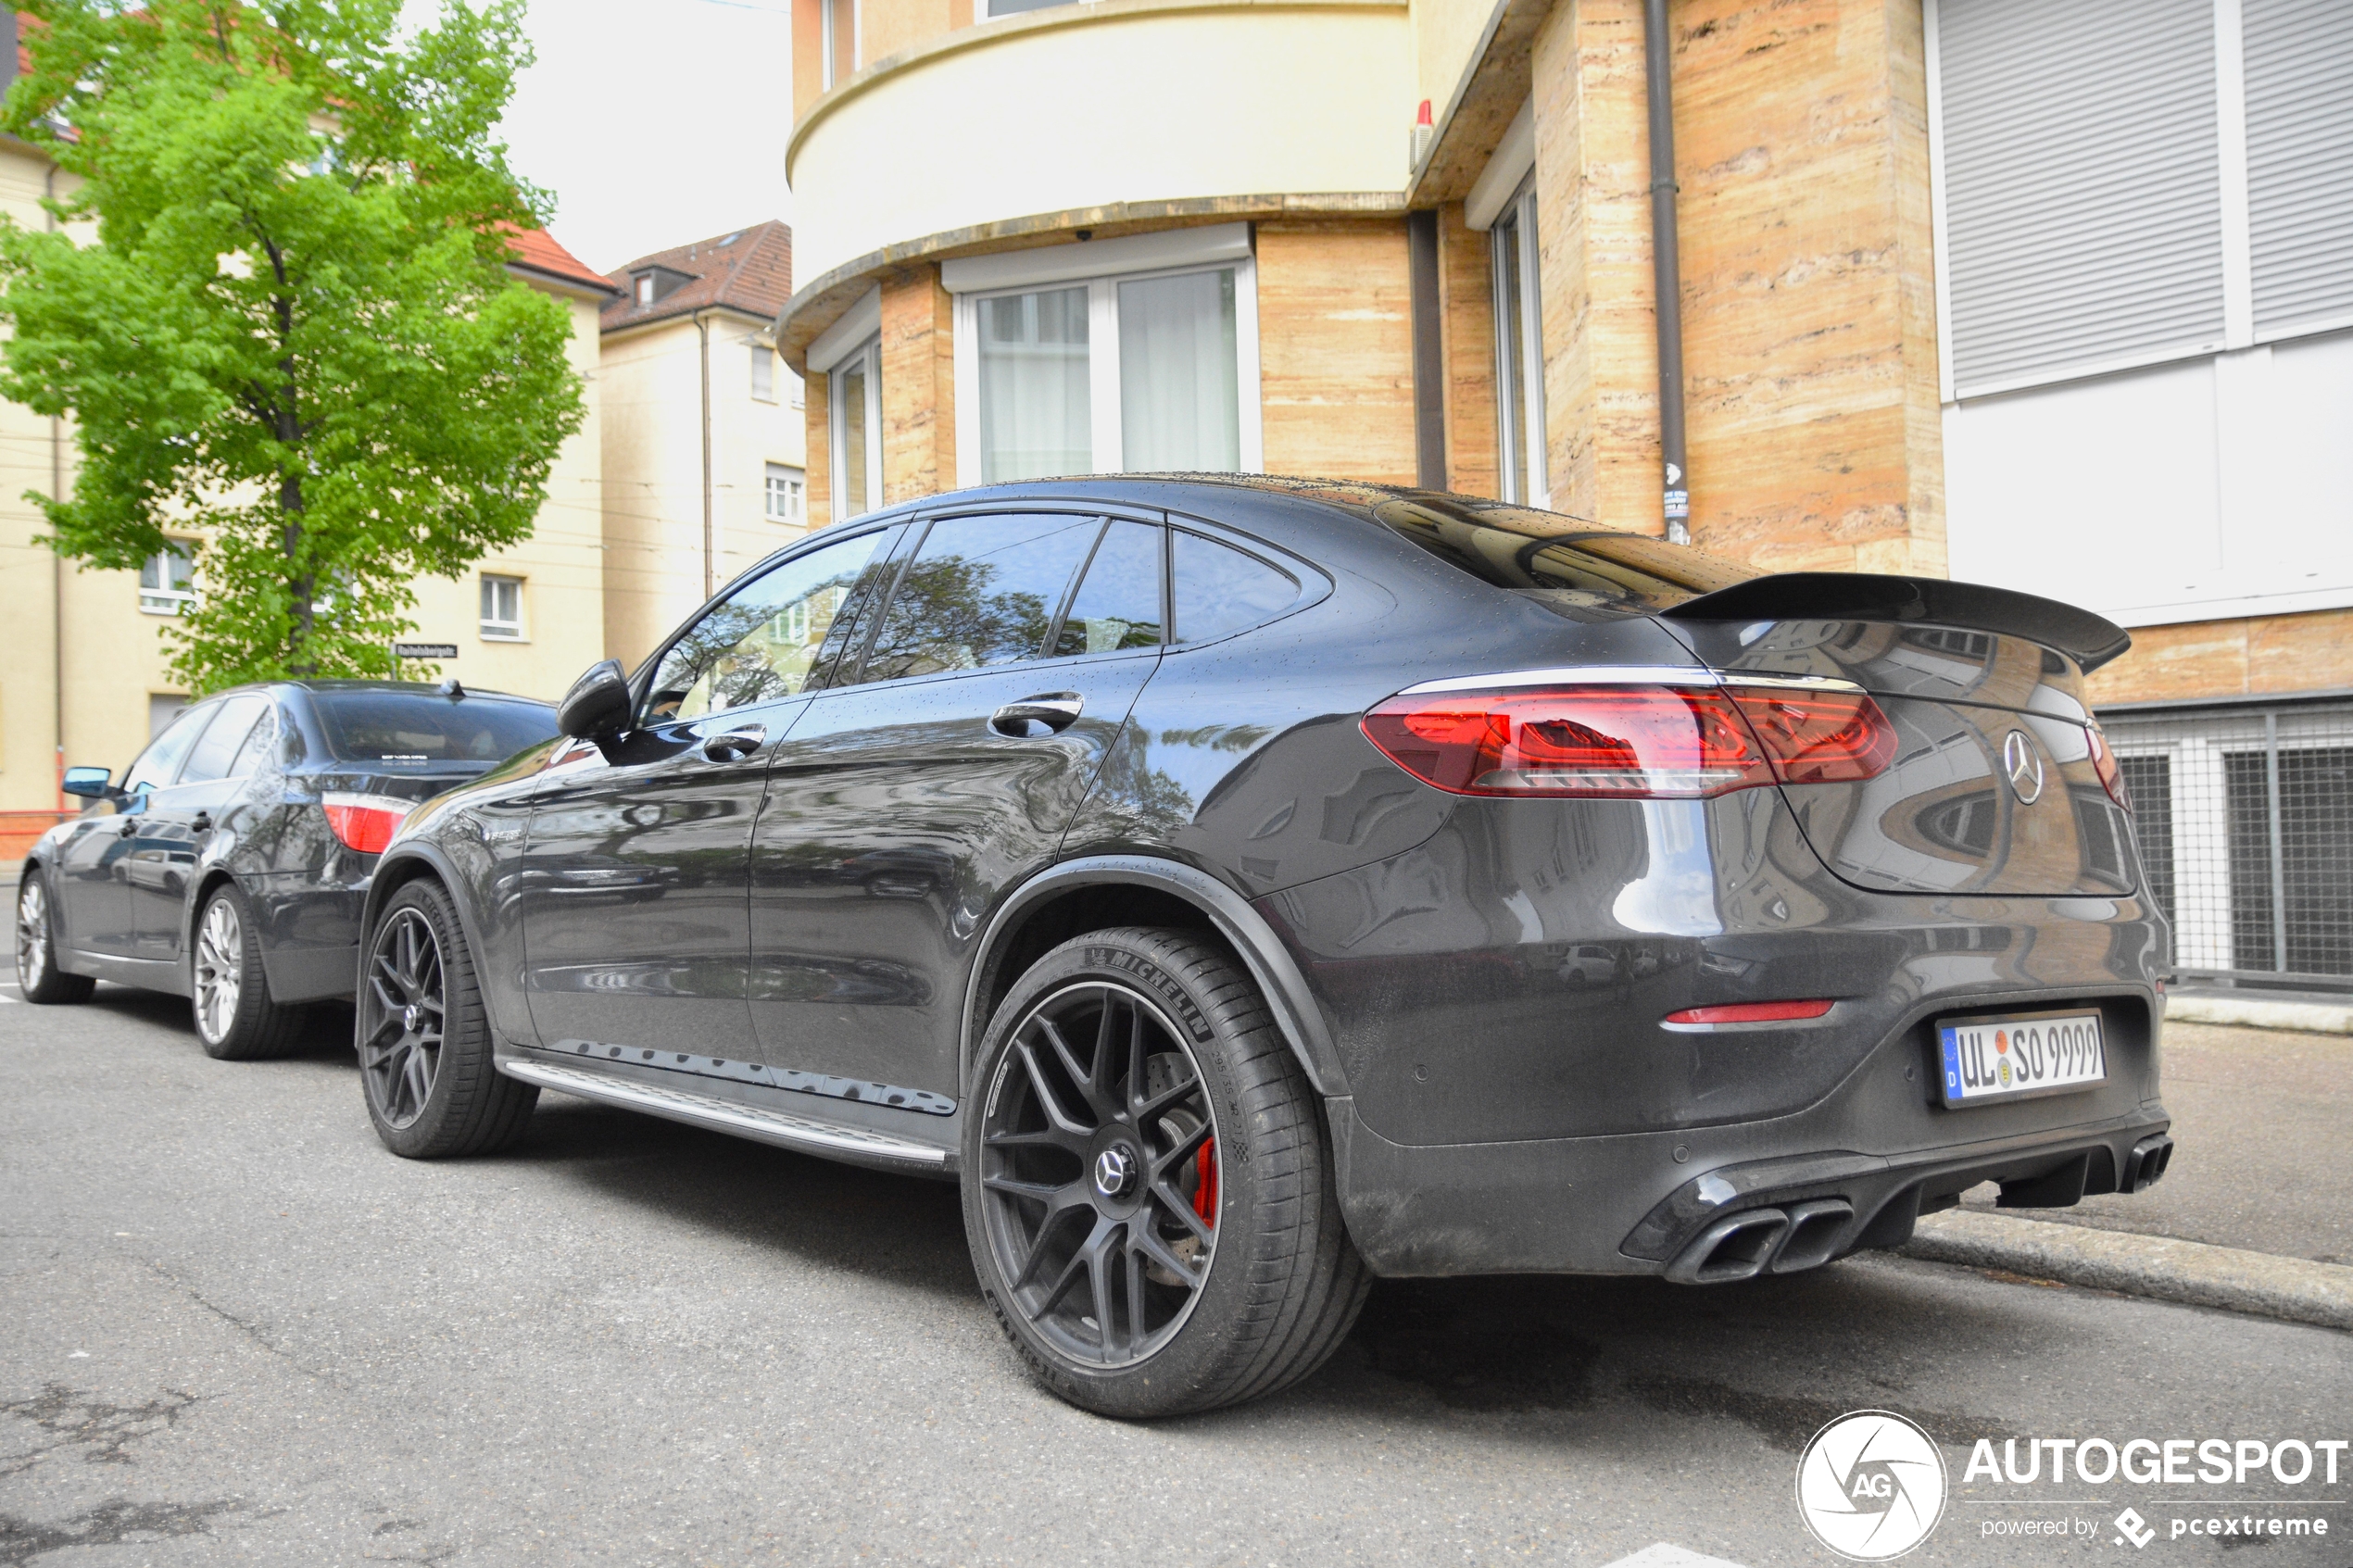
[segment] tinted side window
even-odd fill
[[[687,721],[799,695],[812,684],[828,637],[862,573],[896,532],[884,529],[852,536],[784,561],[742,586],[708,613],[665,652],[647,696],[647,721]]]
[[[190,709],[179,716],[141,755],[125,775],[122,786],[127,792],[170,784],[182,759],[218,708],[210,704]]]
[[[278,730],[275,711],[273,707],[264,710],[230,763],[227,776],[233,779],[246,778],[264,771],[270,766],[271,750]]]
[[[213,781],[229,776],[230,765],[270,705],[267,697],[253,693],[227,698],[191,752],[178,782],[184,784]]]
[[[990,514],[943,519],[934,523],[902,574],[866,658],[862,679],[875,681],[1000,665],[1042,657],[1050,626],[1061,607],[1070,582],[1101,530],[1101,518],[1069,514]]]
[[[1125,520],[1113,520],[1099,545],[1056,637],[1054,654],[1061,656],[1155,646],[1162,641],[1162,528]]]
[[[1289,608],[1299,597],[1299,584],[1287,573],[1250,555],[1180,530],[1174,533],[1173,557],[1175,641],[1192,644],[1217,638],[1264,621]]]

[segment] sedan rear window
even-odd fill
[[[329,746],[339,760],[425,763],[457,761],[493,763],[558,734],[553,708],[535,703],[479,697],[450,698],[437,694],[386,692],[316,693],[315,700]]]
[[[1640,613],[1662,611],[1702,596],[1765,574],[1749,567],[1649,536],[1600,529],[1562,515],[1503,504],[1433,498],[1386,501],[1371,508],[1371,516],[1425,551],[1497,587],[1571,596],[1583,604]]]

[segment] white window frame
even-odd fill
[[[1497,353],[1494,373],[1498,417],[1499,498],[1510,503],[1545,509],[1550,503],[1546,454],[1546,425],[1537,201],[1532,172],[1524,176],[1515,194],[1490,217],[1491,285]],[[1516,245],[1523,309],[1517,344],[1504,330],[1504,255],[1492,224],[1508,219],[1515,223],[1510,236]],[[1515,359],[1521,365],[1526,407],[1512,408],[1510,364]],[[1518,494],[1521,448],[1526,450],[1527,495]]]
[[[480,574],[479,591],[496,601],[497,594],[491,589],[493,583],[510,584],[512,588],[514,615],[510,621],[495,620],[484,614],[478,621],[479,637],[484,641],[519,642],[527,641],[523,620],[524,577],[511,573],[484,572]]]
[[[771,462],[764,465],[762,517],[768,521],[793,524],[806,523],[806,470],[787,464]],[[780,483],[785,488],[788,509],[781,514],[773,508]]]
[[[864,411],[869,437],[865,458],[866,506],[863,512],[849,512],[845,508],[842,486],[835,482],[829,498],[837,522],[883,508],[883,473],[880,340],[878,332],[841,359],[829,371],[828,437],[831,473],[837,476],[847,471],[847,425],[843,416],[843,385],[848,372],[862,368],[864,374]]]
[[[142,563],[141,573],[144,578],[147,567],[176,554],[190,563],[190,589],[181,590],[170,587],[170,576],[168,565],[160,574],[163,586],[151,589],[142,583],[139,589],[139,608],[142,613],[176,617],[195,605],[200,597],[195,586],[194,562],[195,551],[192,541],[168,537],[166,550],[153,554]]]
[[[829,91],[837,84],[837,61],[836,12],[837,4],[849,5],[851,20],[850,52],[851,74],[855,73],[862,56],[862,6],[858,0],[820,0],[819,6],[821,24],[821,90]]]
[[[772,405],[780,404],[776,384],[778,370],[777,358],[772,344],[756,337],[747,340],[749,356],[750,380],[750,395],[753,400]],[[761,369],[764,360],[766,370],[766,387],[762,389]]]
[[[1119,283],[1225,270],[1235,271],[1239,472],[1265,472],[1261,363],[1254,255],[1249,223],[1235,223],[950,261],[942,266],[942,282],[954,297],[953,339],[955,367],[958,485],[982,483],[978,303],[983,300],[1083,284],[1088,291],[1089,402],[1093,470],[1101,473],[1124,472],[1117,293]]]

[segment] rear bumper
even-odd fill
[[[1347,1096],[1327,1100],[1341,1204],[1356,1246],[1377,1274],[1416,1276],[1523,1272],[1666,1275],[1693,1283],[1811,1266],[1861,1248],[1901,1246],[1918,1215],[1949,1206],[1962,1191],[1984,1182],[2003,1183],[2005,1205],[2059,1208],[2087,1196],[2145,1186],[2162,1172],[2170,1118],[2153,1094],[2155,1073],[2147,1040],[2115,1035],[2108,1080],[2077,1094],[1950,1110],[1935,1101],[1934,1017],[1954,1010],[1949,1004],[1920,1010],[1871,1050],[1833,1093],[1801,1111],[1755,1121],[1594,1136],[1454,1144],[1400,1145],[1368,1128]],[[1727,1218],[1749,1216],[1712,1271]],[[2135,998],[2073,994],[2066,1001],[2098,1001],[2107,1011]],[[2003,1004],[2024,1011],[2057,999],[2014,997]],[[1755,1267],[1739,1268],[1744,1247]]]

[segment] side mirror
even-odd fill
[[[101,799],[109,797],[110,770],[99,767],[69,767],[64,772],[61,787],[65,794],[87,798]]]
[[[576,739],[601,740],[617,735],[628,727],[632,699],[625,674],[617,660],[607,659],[595,664],[577,679],[558,706],[558,724],[564,734]]]

